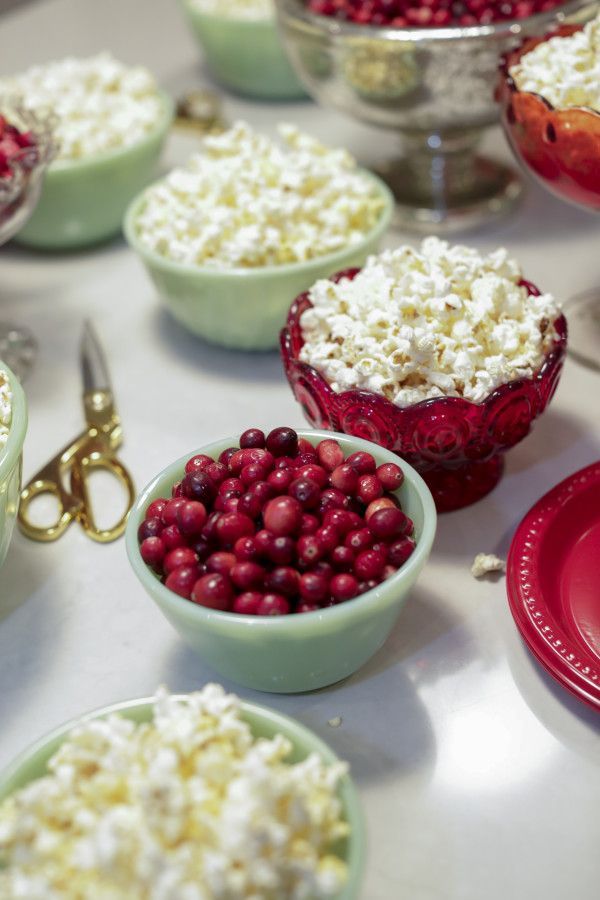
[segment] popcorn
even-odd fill
[[[344,763],[326,767],[316,753],[293,765],[285,762],[292,744],[280,734],[271,739],[255,739],[240,714],[240,701],[215,684],[184,697],[171,696],[164,688],[156,692],[153,723],[139,725],[117,715],[85,722],[75,727],[48,763],[49,775],[32,782],[7,799],[0,808],[0,896],[5,900],[79,900],[93,897],[114,900],[229,900],[327,897],[337,893],[347,880],[346,864],[328,848],[348,833],[335,787],[347,768]]]
[[[407,245],[371,257],[353,280],[319,280],[308,293],[313,307],[303,312],[300,321],[304,342],[299,359],[317,369],[337,393],[352,388],[379,392],[401,408],[435,397],[456,396],[480,403],[499,385],[523,377],[530,377],[539,366],[555,335],[551,324],[560,312],[551,295],[529,296],[525,287],[519,285],[522,270],[503,248],[482,257],[476,250],[430,237],[424,240],[419,251]]]
[[[274,7],[273,0],[192,0],[191,5],[200,13],[230,19],[255,20],[272,18],[274,14]]]
[[[109,53],[102,53],[93,57],[82,59],[69,57],[62,60],[33,67],[21,74],[0,80],[0,93],[22,94],[25,107],[36,112],[52,111],[58,119],[55,134],[59,147],[57,160],[76,160],[133,145],[154,129],[163,115],[163,106],[155,80],[147,69],[140,67],[128,67],[115,60]]]
[[[504,572],[506,569],[506,562],[493,554],[478,553],[476,556],[471,567],[471,573],[475,578],[480,579],[488,574],[496,572]]]
[[[582,29],[570,36],[561,37],[557,36],[541,43],[522,57],[518,64],[510,68],[509,73],[519,90],[539,94],[556,108],[575,107],[588,107],[600,112],[600,13]]]
[[[7,444],[12,416],[12,392],[5,373],[0,370],[0,450]]]
[[[328,148],[291,125],[279,125],[281,144],[254,132],[245,122],[237,122],[231,129],[217,136],[204,137],[200,152],[191,157],[186,167],[173,170],[163,181],[147,190],[145,202],[136,223],[139,238],[147,248],[173,261],[219,269],[266,266],[300,262],[358,244],[376,224],[382,213],[384,201],[370,179],[358,169],[354,160],[346,151]]]

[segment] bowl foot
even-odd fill
[[[566,304],[565,313],[568,317],[569,337],[568,352],[580,362],[596,370],[600,370],[600,289],[576,296]]]
[[[467,462],[456,468],[452,469],[441,467],[422,472],[422,476],[432,493],[438,512],[447,512],[463,508],[476,502],[489,493],[498,483],[502,475],[504,467],[503,455],[499,454],[485,461],[479,461]]]

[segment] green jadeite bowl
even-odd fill
[[[67,250],[91,245],[114,236],[120,232],[124,213],[130,202],[155,176],[157,164],[173,117],[174,106],[170,98],[161,91],[163,106],[162,116],[154,130],[132,146],[77,160],[57,160],[51,163],[45,174],[40,198],[31,217],[15,238],[21,244],[45,250]]]
[[[0,361],[0,371],[6,374],[12,393],[12,418],[7,442],[0,450],[0,567],[4,561],[14,528],[20,498],[22,466],[22,453],[27,427],[27,406],[24,392],[17,378],[5,364]]]
[[[347,248],[303,262],[285,265],[221,270],[174,262],[145,247],[137,234],[136,223],[146,201],[145,191],[132,202],[126,214],[124,228],[126,239],[142,260],[164,304],[177,321],[191,332],[214,344],[234,349],[260,351],[278,347],[280,330],[284,326],[289,307],[295,298],[317,281],[345,268],[363,265],[369,255],[375,252],[390,222],[394,201],[387,187],[377,178],[366,172],[382,195],[385,205],[376,225],[359,243]]]
[[[278,33],[275,15],[267,19],[245,20],[205,13],[198,10],[190,0],[181,0],[185,16],[211,70],[216,79],[226,88],[243,95],[266,100],[296,99],[306,97],[306,93],[288,60]]]
[[[436,530],[436,511],[429,489],[414,469],[397,456],[370,442],[333,432],[305,430],[297,433],[314,444],[326,438],[337,439],[347,455],[360,449],[371,453],[379,464],[392,461],[403,469],[406,478],[397,493],[403,509],[415,524],[416,548],[407,562],[391,577],[375,588],[347,602],[315,612],[278,617],[259,617],[217,611],[194,604],[167,589],[140,557],[137,532],[149,503],[159,497],[170,497],[172,485],[183,477],[186,461],[197,452],[216,457],[225,449],[238,443],[238,438],[229,438],[195,450],[164,469],[140,494],[130,514],[126,534],[127,553],[134,572],[150,596],[185,641],[219,674],[245,687],[269,692],[288,693],[311,691],[342,680],[356,671],[370,659],[384,643],[392,630],[409,592],[429,555]]]
[[[145,698],[115,704],[86,714],[59,727],[22,752],[8,768],[0,774],[0,803],[12,794],[32,781],[45,775],[48,761],[75,726],[92,719],[103,718],[111,714],[117,713],[137,723],[152,721],[152,698]],[[293,748],[288,761],[295,764],[315,751],[328,766],[340,761],[327,745],[312,732],[295,720],[261,705],[242,702],[242,717],[248,722],[255,737],[271,738],[277,734],[281,734],[288,738]],[[338,793],[343,809],[343,815],[350,827],[350,835],[331,849],[348,864],[348,886],[333,900],[357,900],[363,875],[366,853],[366,831],[364,819],[357,791],[350,777],[346,775],[339,782]]]

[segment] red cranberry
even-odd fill
[[[221,513],[213,511],[209,515],[205,526],[202,531],[202,537],[203,537],[210,541],[217,541],[217,524],[221,517]]]
[[[248,516],[237,512],[232,512],[228,513],[224,513],[219,519],[216,525],[216,531],[217,537],[222,546],[232,547],[239,538],[245,536],[254,534],[254,523]]]
[[[297,469],[316,463],[317,459],[316,453],[298,453],[294,460],[294,464]]]
[[[300,534],[314,534],[320,526],[319,519],[315,516],[309,513],[303,513],[300,529]]]
[[[371,454],[364,451],[356,451],[347,458],[346,462],[351,465],[358,474],[361,475],[374,473],[376,469],[376,463],[374,458]]]
[[[263,481],[269,473],[269,469],[261,462],[254,462],[243,467],[240,474],[240,479],[247,488],[256,482]]]
[[[198,561],[196,554],[190,547],[185,546],[181,546],[170,551],[165,557],[163,563],[163,571],[168,575],[174,570],[183,566],[195,566]]]
[[[299,585],[299,575],[296,570],[288,566],[279,566],[266,575],[265,584],[268,591],[289,597],[293,597],[298,593]]]
[[[302,518],[302,507],[298,501],[292,497],[286,496],[274,498],[267,503],[263,512],[263,517],[265,528],[276,536],[286,536],[298,533]]]
[[[312,603],[303,601],[298,604],[295,611],[298,614],[308,613],[310,612],[319,611],[320,609],[319,605]]]
[[[266,555],[270,561],[277,565],[286,565],[292,562],[295,554],[295,544],[292,538],[284,536],[272,537],[271,538]]]
[[[370,530],[366,528],[360,528],[362,529],[352,531],[347,534],[344,542],[345,546],[350,548],[356,552],[360,552],[371,547],[373,540]]]
[[[320,442],[317,447],[317,454],[320,465],[329,472],[333,472],[333,470],[344,462],[344,454],[342,448],[336,440],[331,439],[327,439]]]
[[[347,498],[342,492],[335,488],[331,487],[326,489],[322,492],[319,504],[319,510],[322,516],[330,509],[344,509],[347,504]]]
[[[201,472],[205,471],[208,466],[214,463],[214,460],[210,457],[204,454],[197,454],[188,460],[185,466],[185,473]]]
[[[267,483],[279,493],[281,494],[286,492],[288,488],[295,478],[295,471],[290,468],[276,468],[267,476]]]
[[[230,552],[220,551],[216,551],[210,555],[206,561],[206,570],[210,573],[217,573],[227,575],[236,563],[237,560],[234,554]]]
[[[323,545],[316,535],[302,535],[298,540],[296,549],[299,563],[306,567],[312,566],[321,559],[327,553],[327,549]]]
[[[248,591],[261,586],[265,579],[265,571],[262,566],[252,561],[242,561],[235,564],[231,569],[229,574],[232,581],[237,588],[243,591]]]
[[[276,457],[281,457],[283,456],[294,457],[298,451],[298,437],[296,432],[292,429],[288,427],[279,427],[272,430],[266,438],[266,448]]]
[[[328,482],[329,476],[327,471],[321,466],[313,463],[307,465],[303,465],[298,471],[296,475],[297,478],[309,479],[317,484],[320,488],[324,488]]]
[[[255,520],[260,515],[262,508],[262,504],[259,498],[254,494],[247,492],[239,498],[237,506],[237,511]]]
[[[326,553],[330,552],[338,545],[340,538],[340,533],[333,525],[327,525],[319,528],[315,533],[314,537],[321,545]]]
[[[159,569],[165,556],[167,549],[162,539],[157,536],[149,536],[143,540],[140,546],[140,553],[145,563],[155,569]]]
[[[389,497],[384,496],[372,501],[367,507],[365,514],[365,519],[368,524],[372,515],[380,509],[389,508],[397,508],[397,507],[393,500]]]
[[[331,564],[325,560],[321,560],[312,567],[312,571],[318,574],[324,575],[328,580],[335,574],[333,568]]]
[[[201,536],[201,537],[195,539],[191,546],[198,558],[201,563],[212,553],[215,548],[214,543]]]
[[[227,577],[218,573],[211,573],[203,576],[195,583],[191,595],[192,602],[217,610],[225,611],[229,609],[231,604],[233,594],[231,583]]]
[[[240,438],[240,448],[265,448],[266,440],[264,432],[257,428],[250,428],[243,432]]]
[[[235,492],[231,492],[231,494],[226,498],[222,498],[218,497],[216,501],[220,501],[221,505],[221,511],[227,513],[234,513],[238,511],[239,497],[235,496]],[[215,510],[217,507],[215,502],[215,504]]]
[[[376,537],[388,540],[404,534],[407,522],[407,518],[403,512],[399,509],[394,507],[378,509],[369,519],[369,528]]]
[[[340,571],[350,571],[353,567],[355,557],[355,553],[351,548],[341,545],[334,548],[330,555],[331,562],[336,569]]]
[[[313,572],[306,572],[300,577],[299,586],[300,597],[307,602],[318,604],[325,601],[329,595],[329,581],[325,575]]]
[[[336,602],[343,602],[351,599],[359,594],[359,584],[357,580],[353,575],[345,573],[341,573],[332,578],[329,587],[331,595]]]
[[[316,452],[315,448],[311,443],[311,442],[304,438],[298,438],[298,453],[302,455],[310,454],[316,459]]]
[[[388,563],[384,568],[382,575],[382,580],[386,580],[392,576],[397,572],[397,568],[393,565]]]
[[[164,527],[163,523],[159,517],[152,517],[150,518],[146,518],[140,525],[138,529],[138,540],[140,543],[144,540],[151,537],[159,537]]]
[[[261,616],[268,616],[285,615],[290,612],[290,605],[286,598],[279,594],[273,593],[267,593],[262,598],[258,605],[257,614]]]
[[[319,503],[321,495],[321,491],[317,483],[308,479],[299,478],[291,482],[288,489],[289,495],[296,499],[304,509],[308,510],[316,507]]]
[[[415,548],[415,542],[409,537],[403,537],[390,545],[388,551],[388,556],[389,562],[397,568],[403,565],[413,552]]]
[[[276,459],[274,468],[276,469],[285,468],[296,468],[295,461],[292,457],[284,456]]]
[[[356,495],[364,504],[369,505],[372,501],[381,497],[383,493],[383,488],[377,476],[373,474],[364,474],[359,477]]]
[[[273,543],[274,537],[270,532],[263,528],[254,535],[254,541],[257,552],[260,556],[267,557]]]
[[[176,525],[168,525],[163,530],[160,538],[163,542],[168,552],[178,547],[184,546],[186,543],[185,537],[181,533],[179,529]]]
[[[232,611],[239,614],[252,615],[257,615],[259,606],[263,596],[260,592],[247,591],[237,596],[233,602]]]
[[[182,482],[178,480],[173,486],[171,490],[171,498],[179,498],[184,496]]]
[[[218,461],[222,464],[227,467],[229,466],[229,462],[233,455],[238,452],[239,447],[231,447],[221,452],[219,456]]]
[[[162,515],[162,520],[165,525],[171,525],[176,524],[177,518],[177,510],[186,502],[185,498],[181,497],[179,498],[174,498],[168,501],[163,510]]]
[[[357,577],[362,580],[378,579],[382,573],[386,563],[386,557],[380,552],[370,549],[365,550],[358,554],[354,564],[354,571]]]
[[[345,493],[350,494],[354,493],[357,487],[358,479],[358,475],[349,463],[345,463],[338,466],[331,472],[330,479],[331,485]]]
[[[254,561],[258,556],[258,552],[254,538],[250,536],[243,536],[236,541],[233,548],[236,558],[240,561]]]
[[[206,506],[210,506],[214,500],[217,494],[217,487],[212,479],[204,472],[197,471],[187,474],[183,480],[182,485],[184,495],[189,499],[200,501]]]
[[[257,481],[249,489],[249,493],[257,497],[262,507],[266,502],[268,500],[275,496],[275,489],[266,481]]]
[[[377,468],[375,473],[384,488],[389,491],[395,491],[401,486],[404,480],[404,474],[401,468],[397,465],[393,463],[384,463]]]
[[[335,508],[326,510],[323,520],[324,525],[333,527],[343,536],[354,530],[364,527],[363,519],[357,514],[344,509]]]
[[[225,496],[232,491],[237,492],[237,496],[241,496],[247,488],[240,478],[236,477],[227,477],[219,484],[218,492],[220,496]]]
[[[166,506],[169,501],[163,498],[158,498],[151,503],[148,507],[145,514],[146,519],[154,518],[156,517],[160,519],[164,510]]]
[[[207,513],[204,505],[198,501],[186,501],[178,509],[176,515],[176,522],[181,532],[185,535],[191,536],[200,534],[207,520]]]
[[[186,599],[190,599],[193,587],[199,577],[198,565],[185,566],[185,565],[171,571],[165,581],[165,586],[170,590]]]
[[[213,480],[216,485],[220,485],[223,480],[227,477],[228,472],[228,468],[220,462],[213,462],[212,464],[206,467],[205,471],[208,476]]]
[[[361,594],[373,589],[378,586],[380,580],[374,579],[368,579],[370,580],[363,581],[359,583],[359,593]]]

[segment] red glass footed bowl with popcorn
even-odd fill
[[[501,109],[502,125],[514,154],[551,192],[565,200],[595,210],[600,210],[600,110],[579,106],[556,106],[538,92],[519,89],[511,72],[526,55],[553,38],[568,38],[583,30],[583,26],[563,25],[541,37],[529,38],[502,59],[497,96]]]
[[[302,314],[313,306],[306,291],[296,299],[289,312],[286,328],[281,332],[281,349],[285,371],[292,390],[309,422],[315,427],[341,432],[372,441],[399,455],[420,473],[432,493],[438,512],[455,510],[476,502],[494,488],[502,476],[505,452],[529,434],[532,423],[546,408],[556,389],[566,353],[567,323],[561,314],[553,321],[554,337],[539,367],[530,377],[517,379],[499,386],[480,402],[453,396],[428,399],[400,408],[381,393],[369,389],[335,391],[321,373],[299,358],[304,342],[300,321]],[[331,281],[337,282],[344,278],[354,279],[361,269],[350,269],[332,276]],[[541,296],[537,288],[528,281],[520,280],[530,297]]]

